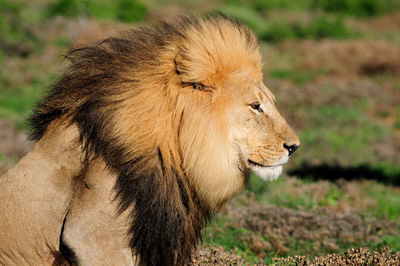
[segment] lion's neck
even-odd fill
[[[132,236],[130,244],[134,252],[138,253],[146,265],[182,265],[189,262],[192,252],[196,249],[196,244],[201,237],[201,231],[206,221],[211,215],[210,207],[197,196],[195,189],[186,176],[180,175],[173,169],[165,169],[163,157],[160,152],[155,156],[151,158],[138,158],[127,172],[119,173],[117,181],[117,196],[120,200],[121,206],[126,208],[134,204],[134,210],[132,214],[131,234]],[[152,165],[144,171],[143,166],[147,164]]]

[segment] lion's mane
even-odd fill
[[[191,168],[207,168],[207,162],[216,157],[204,158],[217,151],[210,150],[210,144],[226,139],[217,133],[213,125],[215,118],[211,115],[209,93],[203,92],[196,98],[192,97],[198,88],[195,84],[207,80],[210,87],[225,75],[237,70],[250,67],[260,72],[261,65],[256,38],[244,25],[220,15],[200,19],[184,17],[173,23],[161,23],[153,27],[141,27],[93,45],[72,50],[66,57],[70,63],[61,78],[51,87],[49,92],[37,106],[30,120],[33,127],[31,138],[39,141],[52,121],[62,118],[78,126],[80,133],[80,142],[84,147],[83,158],[88,165],[95,157],[103,157],[110,170],[119,176],[115,186],[121,212],[132,206],[130,246],[147,265],[168,265],[183,264],[189,261],[205,222],[226,199],[244,185],[240,183],[221,189],[225,192],[211,198],[196,188],[208,187],[204,184],[219,177],[209,176],[212,171]],[[192,172],[203,173],[204,177],[192,177]],[[188,91],[184,84],[193,84],[193,91]],[[190,132],[184,133],[181,129],[183,123]],[[181,142],[181,134],[186,136]],[[217,97],[215,91],[211,97]]]

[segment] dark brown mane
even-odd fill
[[[180,265],[189,262],[197,242],[201,237],[201,230],[212,212],[205,199],[199,196],[176,155],[172,154],[172,146],[178,147],[179,128],[165,129],[171,131],[171,147],[154,144],[136,152],[132,152],[132,147],[143,147],[139,137],[134,143],[125,143],[119,135],[115,115],[122,104],[126,104],[125,98],[134,95],[145,94],[148,89],[157,91],[160,96],[166,94],[171,75],[177,75],[173,59],[169,62],[162,54],[169,52],[168,45],[181,42],[186,38],[185,33],[188,28],[198,26],[198,19],[184,17],[174,24],[162,23],[154,27],[141,27],[125,33],[118,37],[110,38],[94,45],[72,50],[66,57],[71,63],[58,82],[53,85],[48,94],[36,107],[30,121],[32,126],[31,139],[38,140],[43,136],[49,124],[56,119],[63,117],[80,128],[80,141],[84,147],[86,163],[99,156],[103,157],[111,171],[116,173],[118,177],[115,187],[120,205],[121,212],[133,205],[130,246],[147,265]],[[247,40],[250,48],[254,49],[255,38],[244,25],[217,14],[217,16],[204,19],[216,24],[220,21],[224,21],[239,29]],[[164,108],[158,115],[177,113],[178,122],[184,110],[177,112],[172,108],[175,99],[166,100],[162,105],[153,99],[147,98],[149,111],[155,108]],[[141,119],[126,117],[128,127],[140,128]],[[146,88],[144,83],[156,79],[160,88]],[[138,109],[137,113],[146,112]],[[154,125],[145,125],[150,128]]]

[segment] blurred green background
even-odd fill
[[[254,31],[259,39],[264,62],[264,82],[276,95],[278,108],[299,134],[302,144],[286,168],[286,172],[278,182],[267,184],[254,177],[245,191],[237,197],[213,220],[204,234],[203,249],[220,245],[227,251],[232,251],[250,262],[269,262],[288,255],[304,255],[311,256],[333,252],[342,252],[348,247],[367,247],[373,250],[385,244],[396,251],[400,251],[399,223],[400,217],[400,0],[219,0],[215,1],[175,0],[113,0],[0,0],[0,173],[12,166],[33,145],[24,141],[28,128],[25,119],[38,99],[43,95],[50,84],[56,80],[63,67],[63,55],[72,47],[93,42],[134,26],[172,19],[182,13],[202,14],[217,10],[242,21]],[[350,224],[356,220],[365,222],[356,226],[360,228],[341,229],[351,236],[324,234],[311,238],[286,232],[290,225],[278,225],[261,214],[272,210],[271,217],[277,210],[287,210],[291,218],[309,214],[335,219],[328,215],[350,215]],[[261,230],[253,224],[262,221],[267,222],[271,229]],[[320,229],[310,228],[310,234]]]

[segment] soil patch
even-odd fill
[[[395,12],[391,13],[381,16],[380,16],[374,19],[368,18],[370,19],[352,21],[357,31],[360,31],[369,33],[373,31],[380,33],[384,33],[397,32],[400,27],[400,12]]]
[[[323,70],[329,74],[349,78],[353,78],[358,75],[367,75],[385,73],[400,74],[400,46],[381,40],[356,40],[342,41],[328,40],[318,41],[306,40],[295,42],[286,42],[281,45],[282,49],[296,52],[296,54],[301,55],[298,64],[299,69],[306,69],[318,71]]]
[[[287,254],[294,240],[299,245],[309,245],[308,251],[312,254],[324,251],[337,251],[341,245],[358,243],[358,245],[371,242],[379,243],[381,241],[377,238],[377,234],[397,235],[399,232],[399,227],[396,223],[383,220],[379,220],[373,217],[363,217],[357,214],[351,213],[339,213],[326,208],[321,208],[309,211],[295,210],[273,206],[264,206],[254,203],[244,209],[228,209],[228,216],[235,217],[235,219],[229,222],[229,226],[237,228],[246,228],[251,232],[251,236],[242,240],[249,241],[250,247],[256,254],[263,255],[264,250],[258,248],[259,244],[253,243],[267,238],[274,250],[281,254]]]

